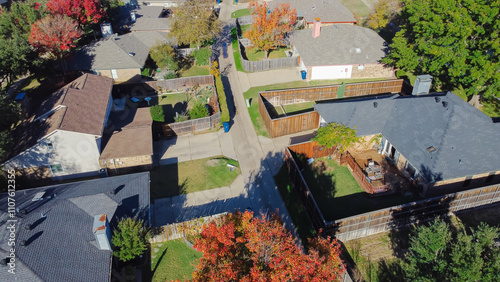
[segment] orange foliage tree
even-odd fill
[[[83,34],[77,22],[65,16],[59,15],[52,16],[49,16],[35,22],[32,26],[29,41],[34,48],[40,53],[44,54],[47,53],[52,55],[55,57],[59,57],[62,53],[67,51],[76,46],[76,40]]]
[[[96,0],[49,0],[47,3],[47,9],[53,14],[58,14],[65,15],[77,21],[82,26],[94,23],[98,23],[106,14],[101,5],[100,1]]]
[[[225,216],[220,223],[212,222],[204,226],[200,236],[193,246],[204,254],[192,275],[194,281],[331,281],[338,280],[344,271],[344,266],[339,256],[340,252],[338,242],[329,237],[325,238],[319,236],[313,239],[309,239],[309,250],[306,254],[296,243],[295,239],[288,230],[284,228],[280,218],[276,212],[268,217],[254,218],[252,212],[243,213],[239,212]]]
[[[265,58],[267,58],[269,51],[275,49],[279,46],[283,46],[287,44],[287,35],[292,31],[297,17],[297,13],[295,9],[290,9],[290,5],[287,3],[283,3],[271,10],[265,1],[260,5],[256,0],[250,3],[249,8],[252,14],[252,24],[250,29],[244,32],[243,36],[249,39],[253,43],[253,47],[265,51]]]

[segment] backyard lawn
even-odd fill
[[[316,159],[312,165],[308,165],[303,162],[299,164],[303,169],[302,173],[306,182],[314,197],[326,221],[330,221],[384,208],[407,203],[418,200],[420,198],[409,196],[395,195],[381,196],[372,198],[365,192],[361,188],[346,166],[339,166],[336,161],[327,157]]]
[[[209,67],[207,66],[198,66],[194,64],[189,69],[183,70],[180,71],[180,77],[189,77],[196,76],[209,75]]]
[[[356,83],[361,82],[372,81],[385,80],[384,78],[376,79],[370,78],[372,79],[361,79],[327,80],[317,80],[307,81],[299,80],[292,82],[256,87],[253,87],[247,90],[244,94],[245,99],[252,99],[250,108],[248,108],[249,113],[257,135],[261,135],[266,137],[270,137],[258,109],[258,93],[263,91],[270,90],[284,89],[306,87],[329,85],[341,84],[342,82],[349,83]],[[235,51],[235,60],[237,56],[239,60],[239,56]]]
[[[239,17],[251,15],[250,10],[248,9],[241,9],[236,11],[231,14],[231,18],[237,18]]]
[[[155,167],[151,172],[151,198],[156,199],[201,191],[220,187],[229,186],[240,173],[239,164],[237,161],[220,156],[217,157],[207,158],[163,166]],[[227,164],[237,167],[231,170]]]
[[[165,116],[165,123],[171,123],[175,122],[174,118],[178,112],[180,114],[187,111],[193,107],[197,101],[204,103],[206,103],[208,97],[213,96],[213,91],[205,88],[201,88],[196,91],[196,97],[190,97],[194,94],[185,92],[181,93],[170,93],[162,94],[152,98],[150,102],[151,105],[162,105]]]
[[[250,61],[259,61],[264,59],[265,55],[264,51],[261,51],[256,48],[246,48],[245,52],[246,52],[247,59]],[[289,48],[284,47],[280,47],[272,51],[268,54],[268,59],[284,58],[286,55],[285,51],[289,50]]]
[[[153,273],[152,281],[157,282],[169,281],[178,279],[184,281],[192,278],[191,273],[195,270],[195,266],[192,265],[198,265],[198,260],[202,257],[202,253],[188,247],[182,239],[172,240],[166,242],[153,244],[151,246],[151,255],[152,253],[151,262],[151,269]]]
[[[371,10],[370,9],[362,0],[341,0],[342,5],[346,7],[350,11],[354,14],[358,14],[360,16],[364,18],[367,17]]]
[[[301,103],[293,104],[283,105],[283,107],[287,115],[291,115],[298,114],[311,111],[315,108],[314,107],[315,102],[303,102],[305,103]]]

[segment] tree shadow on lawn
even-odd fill
[[[163,111],[165,115],[165,122],[168,123],[174,123],[175,121],[174,117],[175,118],[178,113],[180,115],[188,112],[187,111],[188,104],[185,100],[184,102],[179,102],[174,105],[170,104],[162,105]]]

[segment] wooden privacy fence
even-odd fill
[[[318,152],[313,151],[319,148],[314,144],[301,143],[296,145],[290,146],[285,149],[285,160],[290,178],[299,196],[314,227],[318,230],[321,228],[338,239],[344,241],[360,238],[387,231],[425,222],[439,216],[446,216],[451,213],[488,205],[500,202],[500,184],[491,185],[465,191],[443,195],[406,204],[391,207],[332,221],[326,222],[307,184],[302,175],[300,166],[299,166],[293,156],[299,152],[307,157],[320,157],[330,155],[329,150],[318,150]]]
[[[161,228],[161,232],[150,239],[150,243],[155,243],[182,238],[189,234],[193,235],[198,234],[201,232],[203,225],[213,221],[219,223],[222,221],[222,217],[228,213],[222,213],[218,214],[195,219],[179,223],[174,223],[159,227]]]
[[[273,90],[261,92],[259,93],[268,100],[272,104],[276,106],[279,105],[283,105],[299,103],[311,101],[318,101],[339,98],[336,93],[341,85],[330,85],[332,86],[327,86],[278,90]],[[403,79],[398,79],[394,80],[391,80],[368,82],[348,84],[345,85],[345,92],[343,97],[352,97],[388,93],[399,93],[402,91]]]
[[[204,76],[198,76],[181,78],[171,79],[159,81],[150,81],[146,82],[148,85],[157,91],[159,91],[159,87],[161,87],[161,90],[176,90],[189,88],[195,86],[214,86],[214,79],[212,75],[206,75]]]
[[[392,207],[346,218],[326,223],[326,231],[331,233],[341,240],[351,240],[411,225],[425,222],[439,216],[445,216],[452,212],[456,212],[496,203],[500,201],[500,185],[497,184],[445,195],[419,201],[399,206]]]
[[[299,132],[315,129],[319,127],[320,115],[315,111],[307,112],[305,113],[278,118],[271,118],[268,107],[274,108],[270,103],[266,103],[261,95],[259,95],[259,111],[268,131],[271,138],[273,138]]]
[[[302,155],[309,159],[310,158],[318,158],[326,156],[333,155],[335,152],[336,148],[334,147],[330,148],[326,148],[325,146],[320,145],[315,141],[311,142],[307,142],[295,144],[288,147],[288,149],[298,155]]]
[[[337,90],[342,85],[333,85],[328,86],[290,89],[282,90],[275,90],[260,92],[258,98],[258,103],[259,111],[270,137],[273,138],[300,132],[315,129],[319,127],[320,118],[319,114],[315,111],[278,118],[270,114],[274,112],[274,107],[282,105],[324,100],[337,98]],[[400,93],[403,81],[403,79],[391,80],[384,81],[349,84],[345,86],[345,93],[343,97],[349,97],[365,95],[372,95],[384,93]]]
[[[379,187],[375,188],[371,183],[367,181],[366,176],[363,170],[347,150],[340,159],[340,165],[346,163],[351,173],[363,190],[369,194],[373,194],[377,192],[385,192],[387,187],[388,186]]]
[[[183,122],[178,122],[164,125],[164,132],[166,132],[170,129],[177,135],[181,135],[193,133],[199,131],[208,130],[214,128],[219,128],[221,114],[220,111],[211,116],[192,120],[188,120]]]

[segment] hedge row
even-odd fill
[[[229,122],[230,120],[229,112],[227,102],[226,96],[224,90],[223,84],[220,76],[216,76],[216,88],[218,96],[220,106],[221,116],[221,122]]]

